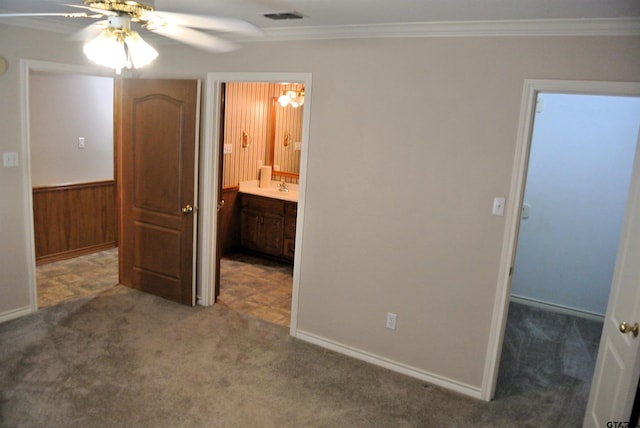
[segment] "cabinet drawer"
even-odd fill
[[[242,199],[242,208],[246,208],[255,210],[263,212],[268,212],[279,215],[284,215],[284,202],[276,199],[266,198],[265,197],[243,194]]]

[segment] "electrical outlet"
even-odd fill
[[[387,313],[386,326],[389,329],[395,330],[396,328],[397,314],[391,313]]]

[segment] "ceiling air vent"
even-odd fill
[[[269,19],[276,20],[283,20],[302,19],[303,15],[299,13],[294,11],[294,12],[273,13],[269,13],[262,15],[265,17]]]

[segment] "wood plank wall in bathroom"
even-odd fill
[[[264,160],[268,135],[269,100],[273,91],[273,84],[261,83],[239,82],[241,83],[227,83],[226,88],[225,119],[225,146],[232,151],[224,155],[223,181],[223,188],[237,186],[240,181],[257,179],[259,167]],[[243,132],[247,134],[247,146],[243,147]]]
[[[293,84],[284,86],[278,83],[231,82],[226,84],[225,123],[225,137],[224,144],[232,153],[224,153],[223,176],[223,188],[238,186],[240,181],[253,180],[258,179],[259,167],[265,162],[269,135],[269,117],[271,101],[280,95],[281,90],[291,88],[298,89],[303,85]],[[247,134],[247,146],[243,147],[243,132]]]

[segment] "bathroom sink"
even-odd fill
[[[295,184],[291,184],[287,183],[287,191],[283,191],[278,188],[279,182],[272,181],[270,187],[259,187],[259,183],[255,180],[250,181],[240,182],[239,193],[247,193],[260,196],[283,200],[294,202],[298,202],[298,186]]]

